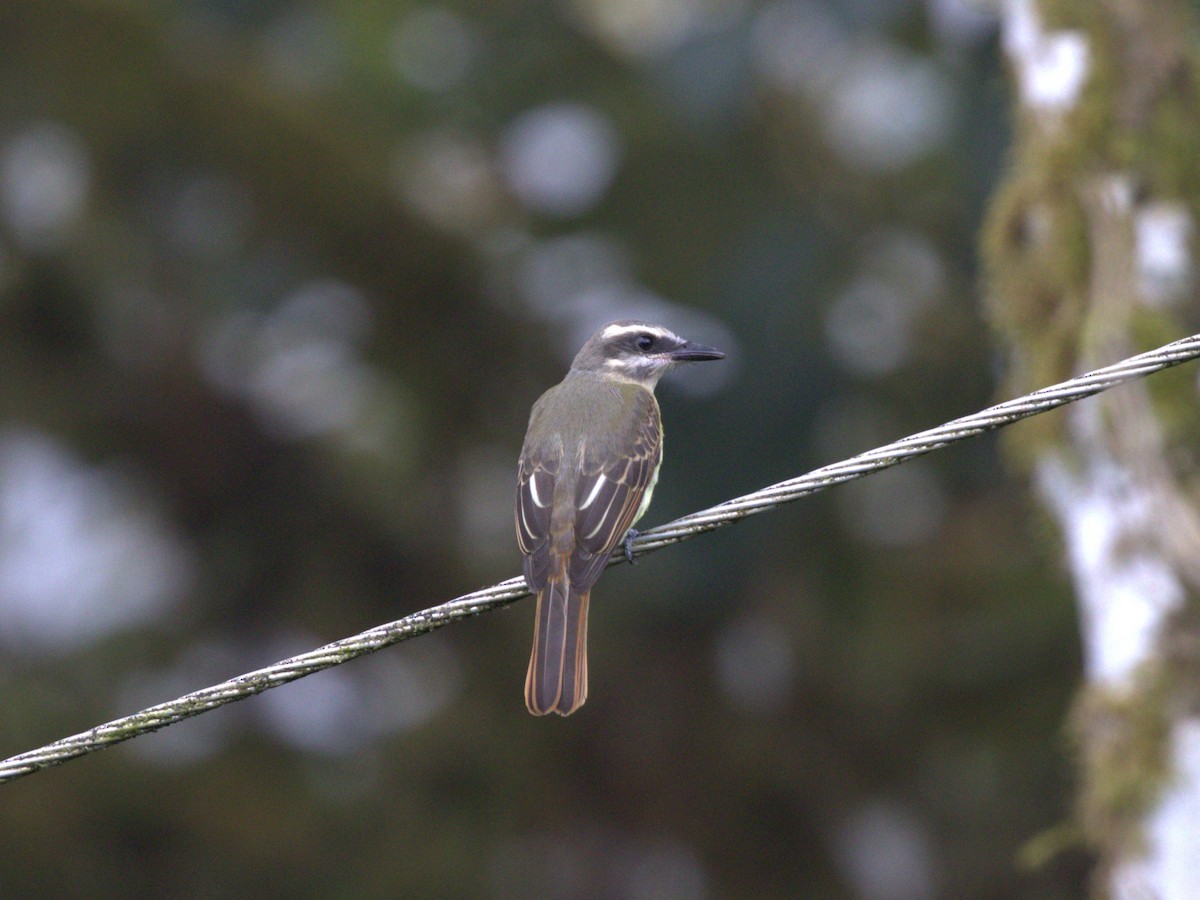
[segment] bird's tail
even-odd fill
[[[578,592],[571,585],[566,572],[562,571],[548,580],[537,596],[537,607],[533,647],[526,682],[526,705],[533,715],[543,715],[553,712],[566,716],[584,704],[587,693],[587,664],[586,649],[588,604],[590,591]]]

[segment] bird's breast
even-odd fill
[[[658,461],[647,485],[636,513],[633,518],[631,526],[639,521],[648,509],[650,505],[655,487],[657,483],[661,468],[662,456],[660,452]]]

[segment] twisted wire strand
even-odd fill
[[[1194,335],[1128,359],[1002,403],[838,462],[685,516],[639,534],[630,546],[635,556],[654,551],[854,479],[1101,392],[1115,386],[1200,357],[1200,335]],[[521,576],[513,578],[228,680],[0,761],[0,784],[116,744],[459,621],[504,606],[530,594]],[[609,565],[624,561],[619,553]]]

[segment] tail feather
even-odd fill
[[[580,592],[574,590],[564,572],[555,578],[548,580],[538,594],[534,641],[526,682],[526,705],[533,715],[543,715],[553,712],[565,716],[575,711],[585,702],[587,693],[587,661],[586,648],[588,603],[590,591]]]

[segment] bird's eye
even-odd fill
[[[643,351],[648,351],[654,346],[655,340],[650,334],[642,334],[636,339],[636,344],[639,349]]]

